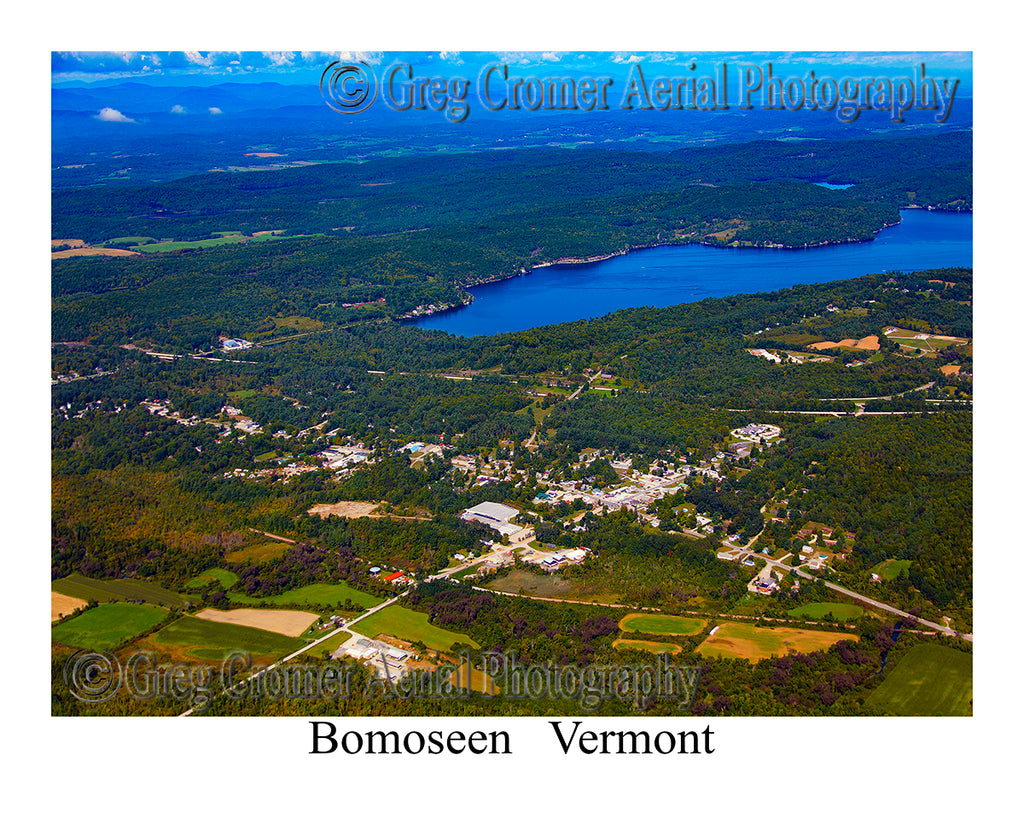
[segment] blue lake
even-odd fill
[[[599,317],[623,308],[646,306],[664,307],[714,297],[772,291],[802,283],[826,282],[889,271],[906,271],[958,266],[973,267],[973,215],[904,209],[900,225],[880,231],[874,241],[797,250],[713,248],[700,245],[662,247],[640,250],[595,263],[544,267],[522,276],[473,288],[474,302],[469,306],[413,321],[419,328],[443,330],[459,336],[498,334],[562,322]]]

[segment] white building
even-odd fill
[[[464,511],[460,516],[462,520],[469,522],[475,521],[483,523],[499,532],[503,525],[507,524],[519,514],[518,510],[503,504],[485,501]]]

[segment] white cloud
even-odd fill
[[[221,114],[224,112],[218,107],[210,107],[209,109],[209,113],[215,115]]]
[[[185,51],[184,53],[186,58],[189,63],[206,67],[210,67],[213,63],[212,54],[204,57],[203,55],[195,51]]]
[[[293,52],[263,52],[263,56],[267,58],[273,66],[291,65],[295,55]]]
[[[364,62],[370,65],[380,65],[383,59],[383,55],[379,52],[341,52],[337,54],[337,59],[345,63]]]
[[[184,106],[176,104],[171,108],[171,113],[176,114],[186,114],[187,110]]]
[[[94,117],[98,120],[108,122],[134,122],[134,120],[124,115],[119,111],[110,107],[105,107]]]

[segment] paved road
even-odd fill
[[[51,386],[67,383],[72,383],[78,381],[98,378],[116,373],[118,370],[116,369],[112,371],[104,371],[87,375],[70,378],[59,379],[51,380]]]
[[[828,581],[824,581],[826,587],[841,594],[852,598],[872,607],[909,619],[943,634],[959,637],[973,643],[973,635],[961,633],[945,625],[941,625],[915,616],[887,604]],[[812,581],[820,579],[797,568],[752,551],[747,548],[729,544],[733,548],[738,549],[740,553],[746,556],[766,561],[771,566],[787,572],[792,572],[802,578]]]
[[[824,401],[850,401],[859,402],[877,400],[883,400],[888,401],[914,392],[926,390],[935,385],[935,380],[922,385],[896,394],[885,396],[862,397],[844,398],[823,398],[817,400]]]

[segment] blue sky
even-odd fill
[[[360,60],[382,69],[396,62],[411,64],[417,71],[446,76],[475,77],[483,65],[497,62],[519,71],[535,71],[547,76],[557,72],[605,75],[624,73],[632,63],[641,62],[645,68],[666,74],[683,70],[693,62],[705,74],[718,64],[771,63],[788,75],[805,75],[813,69],[820,77],[907,76],[924,61],[929,75],[961,80],[961,94],[972,92],[972,52],[883,52],[861,51],[829,52],[754,52],[574,51],[367,51],[363,52],[277,51],[181,51],[51,52],[51,84],[56,85],[133,81],[157,84],[208,84],[222,82],[252,82],[307,83],[333,60],[352,61]]]

